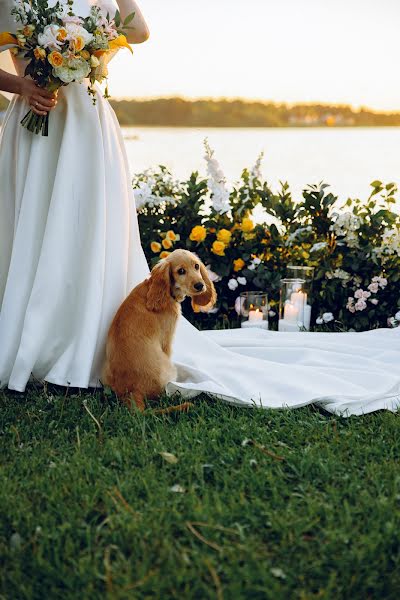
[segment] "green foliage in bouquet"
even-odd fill
[[[299,202],[294,201],[287,183],[282,183],[278,192],[273,192],[261,175],[261,156],[252,170],[244,169],[239,182],[230,191],[214,154],[206,141],[207,180],[194,172],[186,182],[176,181],[165,167],[147,171],[135,177],[133,184],[144,251],[151,267],[175,248],[185,248],[196,253],[207,267],[218,291],[218,305],[212,314],[194,314],[184,308],[185,315],[200,328],[232,326],[239,324],[235,305],[240,292],[252,290],[268,291],[270,301],[270,327],[277,323],[280,279],[285,276],[288,264],[315,266],[313,318],[322,328],[359,331],[397,325],[400,319],[400,215],[394,211],[396,185],[373,181],[371,194],[366,201],[348,199],[344,206],[339,207],[337,200],[324,183],[306,187]],[[262,224],[254,219],[254,209],[262,216]]]

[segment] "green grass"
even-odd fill
[[[310,408],[290,411],[241,410],[203,397],[189,414],[166,416],[131,414],[111,398],[49,386],[45,389],[30,387],[25,394],[1,391],[0,452],[0,599],[52,598],[75,599],[118,598],[275,599],[351,598],[356,599],[398,598],[400,589],[399,533],[400,529],[400,415],[385,412],[343,420]],[[179,461],[172,465],[159,453],[172,452]],[[177,484],[186,490],[182,493],[170,491]],[[242,444],[248,438],[257,444]]]

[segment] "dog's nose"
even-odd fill
[[[194,284],[194,287],[196,291],[200,291],[204,288],[204,284],[202,282],[198,282]]]

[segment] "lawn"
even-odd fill
[[[399,598],[400,586],[399,532],[400,528],[400,415],[385,412],[344,420],[311,408],[288,411],[240,409],[203,397],[187,415],[131,414],[111,397],[52,386],[29,386],[25,395],[1,390],[0,453],[0,599],[44,598],[83,599],[109,598],[254,599]]]

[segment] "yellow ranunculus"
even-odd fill
[[[38,46],[34,50],[34,56],[36,60],[41,60],[41,61],[45,60],[46,56],[46,51],[45,49]]]
[[[235,272],[242,270],[245,265],[245,262],[243,261],[244,260],[240,258],[233,261],[234,269]]]
[[[226,245],[221,241],[217,241],[217,240],[213,242],[212,248],[212,252],[217,255],[219,256],[223,256],[225,255],[225,251]]]
[[[204,241],[207,235],[207,232],[205,227],[198,225],[194,227],[193,228],[189,237],[191,241],[202,242]]]
[[[85,49],[80,52],[80,56],[85,60],[87,60],[91,57],[90,53],[86,50]]]
[[[60,52],[54,51],[49,54],[48,59],[49,63],[54,67],[60,67],[63,63],[64,59]]]
[[[218,231],[217,236],[217,240],[223,242],[227,245],[229,244],[231,240],[232,234],[229,230],[225,229],[222,229]]]
[[[153,253],[159,253],[161,250],[161,244],[157,242],[153,241],[150,246]]]
[[[167,239],[173,242],[177,240],[178,238],[174,231],[170,230],[166,232],[166,239]]]
[[[167,251],[163,251],[162,253],[161,251],[160,258],[163,259],[164,259],[168,257],[171,253]]]
[[[254,225],[253,221],[249,218],[245,217],[242,221],[241,226],[242,231],[247,233],[253,230],[254,229]]]
[[[165,250],[169,250],[172,246],[173,245],[171,241],[168,239],[166,238],[162,240],[162,245]]]

